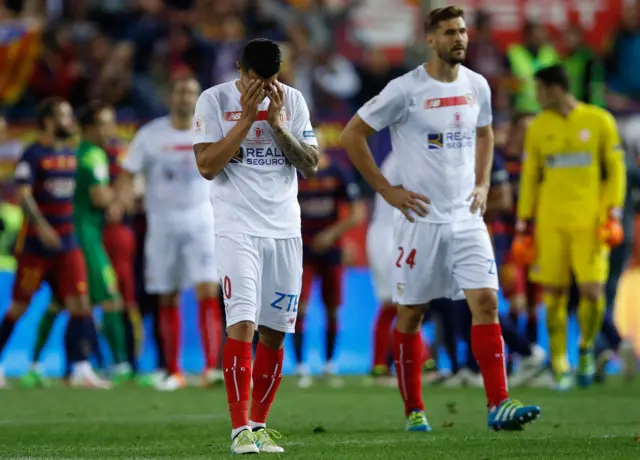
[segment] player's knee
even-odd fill
[[[590,302],[597,302],[604,294],[604,289],[603,285],[599,284],[586,284],[588,285],[583,285],[579,287],[580,297]]]
[[[333,307],[327,306],[326,311],[327,318],[327,322],[334,324],[337,323],[338,317],[338,308],[337,306]]]
[[[278,350],[282,348],[284,344],[285,334],[284,332],[277,331],[264,326],[259,326],[259,336],[260,342],[268,348],[275,350]]]
[[[217,296],[218,290],[218,284],[211,282],[207,282],[205,283],[201,283],[196,286],[196,295],[198,299],[202,299],[213,298]]]
[[[254,322],[250,321],[240,321],[236,323],[227,327],[227,333],[228,337],[234,340],[242,342],[252,342],[255,330],[255,326]]]
[[[475,320],[480,324],[494,323],[498,317],[498,300],[496,291],[489,289],[481,289],[473,292],[473,294],[467,293],[467,297],[469,305]]]
[[[16,320],[20,318],[26,311],[28,307],[28,304],[25,304],[21,302],[14,302],[11,306],[7,313],[9,315]]]
[[[179,293],[171,293],[169,294],[164,294],[160,295],[159,300],[159,304],[161,308],[174,308],[178,306],[179,300]]]
[[[409,334],[416,333],[420,330],[422,323],[422,319],[424,315],[424,308],[418,307],[413,307],[399,306],[397,311],[396,322],[396,328],[400,333]]]

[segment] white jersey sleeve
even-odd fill
[[[482,78],[478,96],[480,109],[477,124],[478,127],[484,127],[490,125],[492,122],[492,113],[491,102],[492,96],[490,87],[486,79]]]
[[[390,125],[402,122],[407,116],[409,105],[405,94],[398,80],[392,80],[379,94],[367,102],[357,113],[360,118],[368,125],[375,130],[379,131]]]
[[[318,144],[313,128],[310,121],[310,115],[308,107],[302,95],[299,91],[292,91],[292,98],[296,99],[295,104],[296,109],[292,119],[291,131],[296,139],[307,144],[317,146]]]
[[[193,128],[193,144],[218,142],[225,137],[221,119],[222,113],[220,106],[215,93],[207,92],[203,92],[198,99],[195,110]]]
[[[123,169],[133,174],[137,174],[142,172],[146,169],[147,154],[146,129],[142,128],[134,137],[129,145],[127,153],[123,160],[121,165]]]

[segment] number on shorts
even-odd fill
[[[225,298],[229,299],[231,298],[232,290],[231,282],[229,277],[225,275],[223,282],[223,291]]]
[[[408,255],[405,260],[404,259],[405,264],[409,265],[411,269],[413,269],[415,265],[415,263],[416,249],[411,249]],[[402,261],[404,257],[405,252],[403,247],[399,247],[398,249],[399,251],[399,255],[396,261],[396,267],[401,268]]]

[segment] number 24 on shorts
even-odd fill
[[[415,264],[416,249],[411,249],[405,259],[405,251],[403,247],[398,247],[399,253],[398,257],[395,264],[397,268],[401,268],[403,261],[407,265],[412,269],[414,268]]]

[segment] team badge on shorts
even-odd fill
[[[403,293],[406,285],[406,283],[397,283],[396,289],[399,296],[402,296]]]

